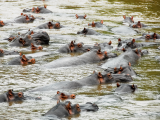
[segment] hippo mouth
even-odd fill
[[[53,25],[50,21],[48,24],[48,27],[49,29],[53,29]]]

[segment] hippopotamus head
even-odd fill
[[[124,93],[130,93],[135,92],[136,88],[137,90],[137,85],[132,84],[134,85],[125,84],[121,84],[117,83],[117,89],[116,87],[115,92]]]
[[[76,15],[76,19],[86,19],[86,15],[87,17],[86,13],[83,17],[83,15],[77,15],[76,13],[75,17]]]
[[[0,21],[0,27],[3,27],[5,25],[3,21],[1,19]]]
[[[52,22],[48,22],[47,26],[48,26],[49,29],[60,29],[60,23],[58,22],[54,23]]]
[[[98,108],[97,104],[94,104],[90,102],[85,103],[87,104],[81,105],[80,106],[81,111],[94,111],[92,112],[98,111],[99,107]]]
[[[90,35],[97,35],[101,34],[91,29],[84,28],[82,31],[78,31],[77,34]]]
[[[97,27],[101,27],[99,26],[103,25],[103,20],[99,21],[101,22],[96,22],[92,21],[94,22],[88,24],[88,26]]]
[[[76,95],[74,94],[68,94],[58,91],[57,90],[57,94],[53,97],[58,100],[63,100],[61,101],[68,99],[75,99]]]
[[[137,47],[136,46],[134,43],[135,43],[135,39],[132,39],[132,41],[127,43],[126,46],[127,47],[129,47],[133,49]]]
[[[1,95],[0,96],[0,102],[5,102],[16,101],[20,101],[24,100],[24,97],[22,92],[13,92],[13,90],[9,89],[11,90],[9,90],[5,93]]]
[[[80,113],[81,112],[81,108],[80,108],[79,104],[75,104],[71,106],[72,111],[72,115],[75,115]]]
[[[35,19],[36,18],[32,15],[29,15],[21,13],[21,16],[20,16],[14,19],[16,20],[13,20],[17,23],[30,23],[34,21]]]
[[[81,31],[77,32],[77,34],[82,34],[86,35],[88,31],[89,30],[85,28]]]
[[[31,48],[32,52],[34,50],[42,50],[44,48],[42,46],[36,47],[32,42],[31,44]]]
[[[129,24],[134,23],[133,16],[131,17],[126,17],[124,14],[123,16],[124,20],[123,21],[124,24],[127,23]]]
[[[0,50],[0,57],[3,57],[4,56],[4,52],[1,48]]]

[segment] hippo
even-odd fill
[[[35,19],[36,18],[32,15],[29,15],[21,13],[21,16],[16,17],[14,20],[15,23],[32,23]]]
[[[98,111],[99,108],[97,104],[94,103],[94,104],[90,102],[87,102],[87,103],[83,105],[79,105],[82,112],[83,111],[88,111],[86,112],[90,111],[94,112]]]
[[[32,9],[27,9],[29,8],[24,9],[23,12],[29,12],[38,13],[36,14],[41,13],[54,13],[52,11],[48,10],[46,5],[43,6],[45,7],[42,7],[38,6],[37,8],[33,7]]]
[[[59,29],[63,27],[62,24],[61,26],[59,22],[54,22],[56,23],[52,22],[48,22],[46,23],[45,23],[41,25],[40,25],[36,28],[41,29]]]
[[[63,101],[67,99],[75,99],[76,95],[74,94],[69,94],[58,91],[57,90],[57,94],[51,99],[60,100],[62,100]]]
[[[76,15],[76,19],[86,19],[87,15],[86,14],[84,15],[77,15],[76,13],[75,17]]]
[[[140,50],[136,49],[138,50],[135,50],[135,51],[130,48],[127,49],[127,50],[116,58],[114,58],[108,61],[104,64],[101,66],[101,67],[105,69],[110,68],[116,68],[114,67],[119,68],[121,66],[126,67],[124,66],[128,66],[129,61],[133,66],[141,56],[141,54],[142,54]]]
[[[111,58],[117,57],[117,54],[113,53],[107,53],[106,51],[102,52],[100,51],[102,50],[94,50],[87,52],[79,56],[73,57],[69,57],[61,58],[51,62],[44,65],[43,66],[43,67],[48,68],[66,67],[71,66],[80,65],[90,63],[96,63],[106,59]]]
[[[81,111],[79,105],[80,104],[77,104],[71,105],[71,102],[69,101],[64,102],[66,103],[58,102],[57,105],[52,108],[46,113],[45,112],[44,116],[48,116],[56,118],[54,117],[57,116],[59,118],[67,117],[72,115],[79,114]]]
[[[48,45],[50,40],[50,38],[47,32],[43,31],[39,31],[37,32],[31,31],[29,30],[28,32],[21,35],[20,34],[19,32],[18,35],[14,36],[15,35],[11,35],[9,36],[11,37],[7,38],[4,39],[12,42],[8,45],[13,46],[21,47],[26,46],[30,46],[32,42],[34,45],[34,43],[38,45]]]
[[[20,56],[15,58],[10,61],[9,61],[8,65],[22,65],[35,64],[35,59],[29,56],[26,57],[24,54],[23,56],[20,52]]]
[[[136,43],[136,40],[135,39],[122,41],[121,40],[119,37],[118,42],[117,48],[118,46],[117,50],[120,49],[126,48],[124,49],[128,48],[135,49],[135,48],[144,47],[150,46],[159,45],[159,43],[153,42],[146,42]]]
[[[3,57],[5,55],[19,55],[19,52],[17,51],[8,51],[0,49],[0,57]]]
[[[5,24],[1,19],[0,22],[0,27],[3,27]]]
[[[137,91],[137,85],[132,84],[134,85],[125,84],[121,84],[117,83],[117,87],[114,91],[117,93],[131,93],[135,92],[136,89]]]
[[[39,47],[35,46],[32,42],[30,48],[32,51],[38,50],[42,50],[44,48],[41,46],[37,46]]]
[[[77,34],[92,35],[99,35],[101,34],[91,29],[85,28],[81,31],[78,31]]]
[[[13,90],[9,89],[11,90],[9,90],[6,92],[0,95],[0,103],[5,102],[16,101],[20,101],[24,100],[24,97],[22,92],[18,92],[17,94],[17,92],[13,92]]]
[[[129,25],[130,27],[135,28],[141,28],[146,27],[148,26],[144,24],[139,21],[138,22],[132,23]]]
[[[160,39],[160,35],[156,33],[144,33],[143,32],[142,37],[136,39],[142,39],[151,40]]]
[[[96,27],[100,28],[104,26],[103,24],[103,20],[99,21],[101,22],[93,22],[88,24],[88,26]]]
[[[128,66],[123,66],[125,67],[121,66],[118,68],[114,67],[116,68],[108,68],[104,70],[106,73],[119,74],[128,74],[132,76],[133,76],[137,75],[135,71],[132,69],[131,64],[129,61]]]
[[[31,90],[28,91],[30,92],[34,92],[41,91],[41,92],[45,91],[58,90],[63,89],[61,90],[68,89],[73,89],[82,88],[84,86],[90,86],[104,84],[110,84],[120,82],[124,83],[133,81],[132,77],[129,75],[123,74],[119,74],[103,73],[102,74],[99,72],[95,72],[94,70],[93,74],[90,75],[77,81],[65,81],[51,84],[36,88],[35,88]]]
[[[126,17],[124,14],[123,16],[124,20],[123,21],[124,24],[127,23],[129,24],[134,23],[133,16],[131,17]]]

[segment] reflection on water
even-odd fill
[[[33,55],[36,60],[36,65],[18,66],[6,66],[7,62],[14,58],[15,56],[0,58],[0,93],[3,93],[9,89],[14,89],[14,91],[23,91],[25,95],[36,96],[42,97],[42,100],[38,101],[32,100],[28,100],[20,103],[18,102],[0,103],[0,119],[41,119],[42,115],[54,106],[58,102],[50,99],[56,94],[57,90],[43,93],[30,93],[26,91],[39,86],[52,83],[56,83],[60,81],[75,81],[92,74],[94,70],[100,72],[104,71],[99,67],[102,63],[82,65],[73,67],[50,69],[41,69],[41,65],[63,57],[68,57],[77,56],[81,54],[60,54],[55,51],[60,47],[72,40],[92,45],[97,42],[99,43],[112,41],[113,46],[117,47],[117,38],[124,40],[132,37],[136,38],[142,35],[140,34],[148,31],[155,32],[160,34],[160,0],[84,0],[75,0],[77,1],[69,0],[66,1],[62,0],[55,1],[49,0],[45,1],[37,0],[14,0],[0,0],[0,19],[6,21],[12,20],[20,14],[24,8],[31,8],[34,6],[42,6],[45,4],[49,10],[53,11],[53,14],[32,14],[35,16],[44,17],[46,20],[36,20],[35,22],[28,24],[11,24],[4,27],[0,27],[1,34],[0,35],[0,49],[16,50],[26,54]],[[120,102],[113,98],[109,101],[105,100],[104,104],[99,102],[99,110],[96,112],[83,112],[79,115],[73,117],[65,118],[74,120],[81,119],[146,119],[160,119],[160,112],[159,114],[160,106],[160,63],[155,60],[155,56],[159,55],[160,51],[157,49],[158,46],[148,47],[143,48],[149,50],[149,55],[146,55],[139,60],[132,68],[137,72],[138,76],[134,77],[134,81],[130,84],[135,84],[138,86],[138,90],[133,94],[118,95],[123,101]],[[44,46],[42,51],[31,52],[24,48],[6,46],[8,42],[2,40],[11,34],[19,32],[23,33],[32,28],[51,20],[58,21],[66,27],[59,30],[46,30],[51,37],[50,44],[49,46]],[[63,91],[66,92],[73,93],[77,95],[75,100],[70,100],[73,104],[77,103],[84,104],[87,102],[95,102],[99,100],[99,98],[107,98],[107,95],[114,94],[113,90],[116,88],[116,84],[90,86],[79,89]],[[150,26],[144,29],[139,29],[140,33],[136,35],[116,35],[109,30],[113,27],[122,25],[123,15],[130,16],[134,16],[134,21],[141,21]],[[90,36],[76,35],[77,31],[81,31],[84,27],[88,28],[88,23],[95,21],[99,21],[103,20],[105,25],[110,29],[108,30],[97,28],[91,28],[103,34],[99,36]],[[86,20],[80,20],[75,18],[75,14],[83,15],[87,14]],[[159,40],[155,40],[154,42],[159,42]]]

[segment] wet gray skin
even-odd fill
[[[77,34],[90,35],[99,35],[101,34],[91,29],[85,28],[81,31],[78,31]]]
[[[20,16],[14,19],[14,22],[17,23],[31,23],[36,19],[34,17],[28,16],[22,16],[24,15]],[[25,18],[29,17],[28,18],[28,19]]]
[[[87,104],[80,105],[81,112],[82,111],[91,111],[95,112],[98,111],[99,107],[97,106],[98,105],[90,102],[85,103]]]
[[[50,13],[54,13],[52,11],[46,8],[38,6],[38,7],[36,8],[36,7],[32,7],[34,8],[34,11],[32,11],[32,9],[27,8],[22,11],[25,12],[31,12],[36,13],[36,11],[37,10],[35,9],[39,8],[39,11],[37,11],[39,13],[45,13],[43,14]]]
[[[138,22],[134,22],[136,23],[131,23],[129,26],[132,28],[139,28],[138,25],[139,25]],[[140,26],[142,26],[140,28],[146,27],[148,26],[140,22]]]
[[[121,84],[119,85],[118,85],[116,89],[114,91],[117,93],[132,93],[136,91],[137,89],[137,85],[132,84],[134,85],[126,84]]]
[[[59,29],[63,27],[62,24],[61,26],[59,22],[48,22],[46,23],[45,23],[41,25],[40,25],[37,27],[35,28],[42,29]],[[58,27],[57,25],[58,23]]]
[[[160,39],[160,35],[156,33],[150,32],[152,33],[144,33],[143,32],[142,37],[136,38],[139,39],[142,40],[140,39],[145,40],[151,40]],[[155,33],[156,36],[154,36]]]
[[[77,57],[67,57],[58,59],[42,66],[42,67],[49,68],[54,68],[63,67],[74,66],[90,63],[96,63],[106,59],[111,58],[117,57],[117,54],[113,53],[107,53],[107,57],[105,53],[106,52],[102,52],[99,54],[97,50],[92,50],[94,51],[90,51],[81,55]],[[101,55],[101,58],[97,56],[100,55]]]
[[[88,26],[97,27],[97,28],[106,27],[102,22],[101,24],[101,20],[100,22],[93,22],[88,24]]]
[[[61,90],[66,89],[75,89],[80,88],[84,86],[90,86],[102,84],[109,84],[119,82],[130,82],[132,81],[132,77],[130,75],[120,74],[114,74],[108,75],[108,73],[106,74],[107,73],[102,74],[103,82],[101,83],[99,79],[100,79],[99,77],[99,73],[95,73],[97,72],[94,73],[87,77],[81,79],[81,80],[69,82],[63,82],[55,83],[40,87],[32,89],[33,90],[29,90],[29,92],[43,91],[58,90],[63,89]]]

